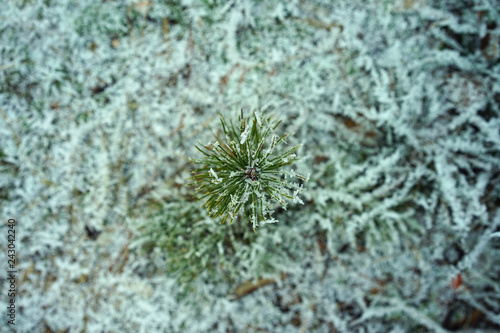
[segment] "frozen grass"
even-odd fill
[[[16,218],[19,280],[17,330],[21,332],[65,331],[110,332],[307,332],[491,331],[500,329],[500,238],[491,236],[500,231],[500,50],[500,17],[495,1],[396,0],[380,1],[162,1],[11,1],[0,10],[0,204],[3,219]],[[229,119],[237,117],[240,107],[247,111],[261,109],[283,121],[280,127],[290,135],[288,147],[304,144],[297,152],[299,170],[312,173],[300,205],[274,211],[278,223],[261,226],[255,235],[243,218],[222,226],[210,218],[193,197],[190,157],[200,158],[195,142],[208,143],[220,131],[218,111]],[[7,294],[2,287],[0,306],[5,309]],[[6,236],[1,236],[0,245],[5,248]]]

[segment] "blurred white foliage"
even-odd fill
[[[498,218],[500,123],[500,71],[498,63],[499,13],[495,0],[467,1],[466,11],[453,1],[347,1],[277,2],[231,1],[226,3],[186,1],[180,3],[152,1],[147,12],[133,10],[139,2],[51,1],[9,1],[0,12],[0,208],[3,218],[16,217],[20,278],[18,324],[19,331],[169,331],[178,332],[266,330],[288,332],[297,330],[355,332],[443,331],[455,303],[479,310],[489,322],[500,325]],[[312,172],[302,209],[280,213],[280,222],[260,231],[255,246],[236,249],[241,255],[241,280],[252,279],[263,261],[279,270],[275,283],[237,300],[229,300],[235,286],[201,279],[188,297],[177,297],[182,291],[173,274],[162,270],[167,253],[157,252],[145,257],[135,253],[127,235],[144,217],[143,207],[154,200],[168,202],[191,195],[186,185],[194,141],[207,142],[218,127],[216,110],[228,115],[238,108],[265,108],[285,119],[283,125],[296,132],[294,140],[304,142],[302,161]],[[94,242],[85,232],[86,225],[103,232]],[[265,257],[283,248],[289,259]],[[464,283],[454,288],[451,281],[460,273]],[[1,293],[0,307],[9,300]],[[0,245],[5,248],[6,237],[0,237]]]

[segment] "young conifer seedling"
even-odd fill
[[[232,222],[239,212],[243,210],[254,230],[261,224],[279,222],[272,217],[274,204],[278,203],[286,210],[288,200],[294,203],[304,203],[298,196],[304,189],[303,185],[292,181],[295,177],[306,182],[310,178],[298,174],[293,170],[287,171],[282,168],[287,165],[291,165],[296,159],[295,151],[301,146],[299,145],[280,152],[278,148],[285,143],[286,134],[277,136],[276,130],[281,122],[272,121],[271,117],[265,117],[256,111],[251,119],[245,119],[242,111],[236,127],[232,122],[227,123],[222,115],[220,119],[224,138],[216,137],[215,141],[211,142],[206,146],[195,146],[204,156],[200,159],[194,159],[193,163],[204,165],[193,172],[193,179],[199,186],[196,190],[199,199],[206,199],[204,205],[211,217],[220,218],[222,223],[228,220]]]

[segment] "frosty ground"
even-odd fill
[[[500,16],[494,0],[278,1],[91,1],[11,0],[0,10],[0,207],[3,220],[17,219],[18,287],[16,329],[21,332],[425,332],[491,332],[500,329],[500,109]],[[257,109],[283,122],[277,132],[291,134],[287,146],[302,144],[294,170],[312,174],[302,198],[305,203],[274,211],[279,223],[261,226],[255,234],[242,216],[229,225],[210,218],[193,196],[190,174],[197,167],[189,160],[200,156],[194,144],[206,144],[220,134],[219,111],[226,119],[237,118],[242,108],[248,114]],[[7,226],[2,222],[0,246],[7,248]],[[2,287],[0,306],[4,310],[9,298]]]

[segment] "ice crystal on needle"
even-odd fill
[[[301,145],[295,146],[279,153],[277,147],[285,143],[286,134],[279,136],[275,133],[280,122],[272,121],[271,117],[265,117],[255,112],[252,119],[245,119],[242,112],[237,126],[221,117],[221,123],[225,138],[225,142],[220,136],[206,146],[196,147],[203,154],[203,158],[192,160],[204,166],[194,171],[193,179],[199,186],[196,190],[200,199],[206,199],[204,205],[211,217],[221,217],[223,222],[229,219],[231,223],[242,207],[254,230],[261,223],[272,223],[277,222],[272,216],[274,206],[277,201],[286,210],[287,201],[304,203],[296,196],[304,190],[303,184],[283,180],[288,176],[307,182],[308,178],[297,173],[293,170],[288,171],[281,169],[297,160],[294,153]]]

